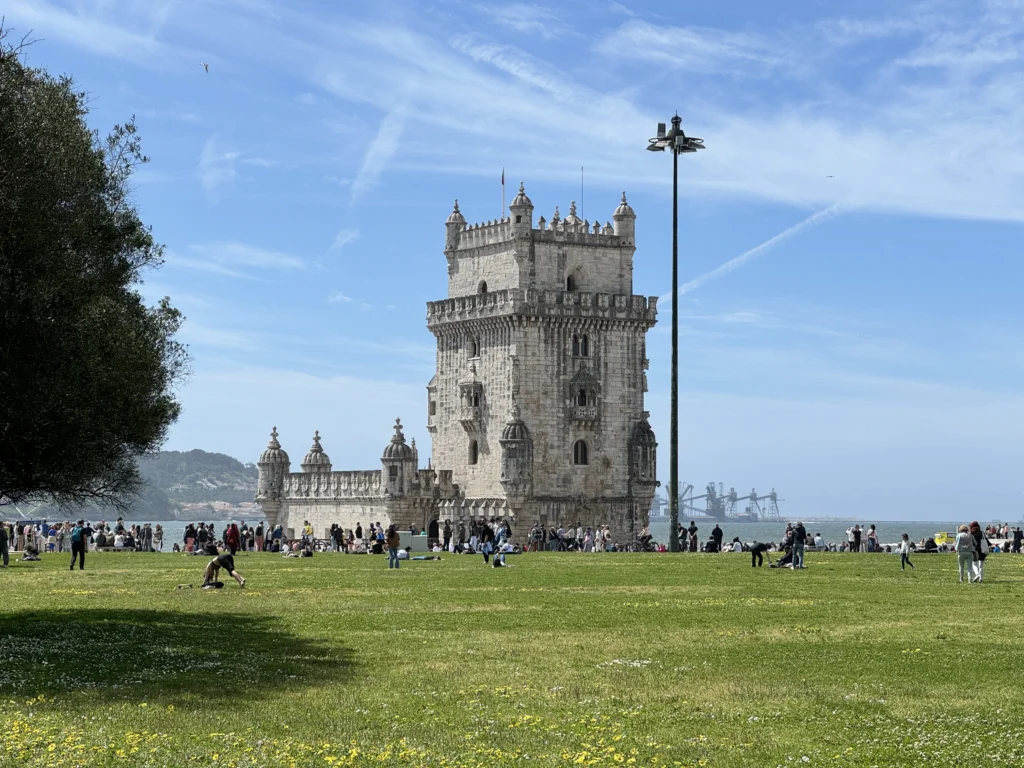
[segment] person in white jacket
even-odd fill
[[[968,525],[961,525],[958,529],[958,533],[955,539],[955,543],[954,548],[957,554],[959,578],[960,583],[970,582],[976,547],[974,538],[969,532]]]
[[[909,565],[913,571],[915,568],[909,559],[910,551],[910,541],[907,533],[902,533],[902,541],[900,542],[901,570],[905,570],[906,566]]]

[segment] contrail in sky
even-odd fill
[[[847,206],[843,203],[836,203],[826,208],[813,214],[758,245],[750,249],[708,272],[679,286],[679,293],[684,294],[697,289],[706,283],[722,277],[734,271],[805,230],[829,220],[839,213]],[[671,292],[662,297],[662,301],[671,301]]]

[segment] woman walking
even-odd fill
[[[396,527],[393,523],[389,527],[385,536],[385,542],[388,554],[388,568],[399,569],[398,549],[400,545],[400,537]]]
[[[225,543],[230,552],[233,557],[240,547],[240,533],[238,527],[235,523],[231,523],[227,528],[225,534]]]
[[[162,526],[163,525],[157,524],[155,530],[153,541],[153,549],[159,552],[162,552],[164,533]]]
[[[910,549],[910,543],[908,533],[903,533],[900,545],[901,565],[901,570],[905,570],[907,565],[911,566],[911,571],[916,569],[909,559]]]
[[[964,583],[965,579],[969,582],[971,579],[971,574],[976,546],[974,538],[970,533],[967,525],[960,525],[955,541],[954,548],[957,554],[958,564],[959,582]]]

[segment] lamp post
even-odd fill
[[[665,123],[659,123],[656,137],[649,140],[648,150],[657,152],[671,149],[673,154],[673,208],[672,231],[672,272],[671,375],[670,470],[669,492],[670,520],[669,552],[680,551],[678,532],[679,518],[678,471],[678,154],[692,153],[704,148],[703,139],[687,137],[681,128],[681,118],[676,114],[671,121],[672,128],[666,133]]]

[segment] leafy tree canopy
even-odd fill
[[[162,264],[162,251],[134,205],[129,182],[134,169],[145,161],[134,121],[115,127],[105,139],[87,127],[87,96],[66,76],[56,77],[25,64],[19,47],[8,43],[0,29],[0,504],[43,499],[66,507],[90,502],[123,505],[142,487],[136,459],[157,449],[181,411],[173,390],[189,370],[187,349],[174,338],[183,318],[165,297],[157,307],[147,307],[138,291],[144,272]]]

